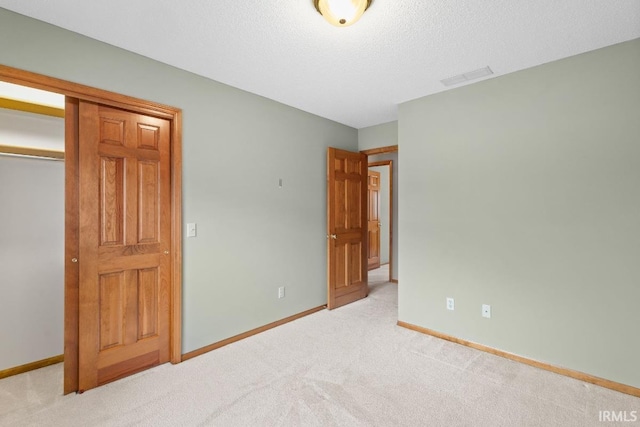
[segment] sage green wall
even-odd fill
[[[0,155],[0,343],[0,371],[63,354],[64,294],[64,162],[58,161]],[[57,118],[61,126],[39,126],[38,120],[28,120],[38,130],[63,130],[62,119]],[[10,140],[0,127],[0,139],[9,144],[14,142]],[[61,131],[58,135],[52,134],[52,143],[56,143],[54,136],[63,136]],[[27,137],[32,132],[23,128]]]
[[[187,352],[274,321],[326,303],[326,148],[330,146],[357,151],[357,130],[198,76],[53,26],[0,9],[0,63],[6,65],[177,107],[183,109],[183,222],[197,222],[198,237],[184,239],[183,351]],[[278,286],[286,286],[286,298],[277,299]],[[283,189],[277,186],[282,177]]]
[[[398,145],[398,122],[396,121],[386,123],[359,129],[358,132],[358,150],[366,150],[383,147]]]
[[[640,342],[637,338],[640,321],[640,116],[640,43],[639,39],[405,103],[399,107],[400,183],[400,255],[399,320],[539,360],[640,388]],[[491,320],[481,318],[481,303],[492,304]],[[445,297],[455,297],[455,311],[446,311]]]

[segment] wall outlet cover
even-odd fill
[[[454,310],[455,308],[455,303],[454,298],[447,297],[446,300],[446,306],[448,310]]]
[[[482,307],[482,317],[487,318],[491,318],[491,306],[487,304],[483,304]]]

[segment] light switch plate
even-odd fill
[[[187,226],[187,237],[196,237],[197,232],[196,229],[196,223],[188,223]]]

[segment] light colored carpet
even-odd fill
[[[386,282],[386,273],[373,272],[370,297],[331,312],[325,310],[174,366],[167,364],[79,395],[62,396],[62,365],[57,365],[0,381],[0,425],[7,426],[390,426],[598,426],[617,424],[598,422],[598,410],[640,411],[640,399],[547,372],[401,328],[397,326],[397,286]]]
[[[370,270],[368,273],[368,281],[370,285],[376,285],[386,283],[389,279],[389,264],[386,264],[374,270]]]

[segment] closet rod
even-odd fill
[[[4,145],[0,145],[0,154],[7,154],[12,155],[32,157],[53,160],[64,160],[65,156],[64,152],[60,151],[41,149],[22,147],[10,146]]]
[[[65,110],[62,108],[53,107],[34,103],[7,98],[0,96],[0,108],[21,111],[36,114],[44,115],[61,118],[64,118],[65,114]]]

